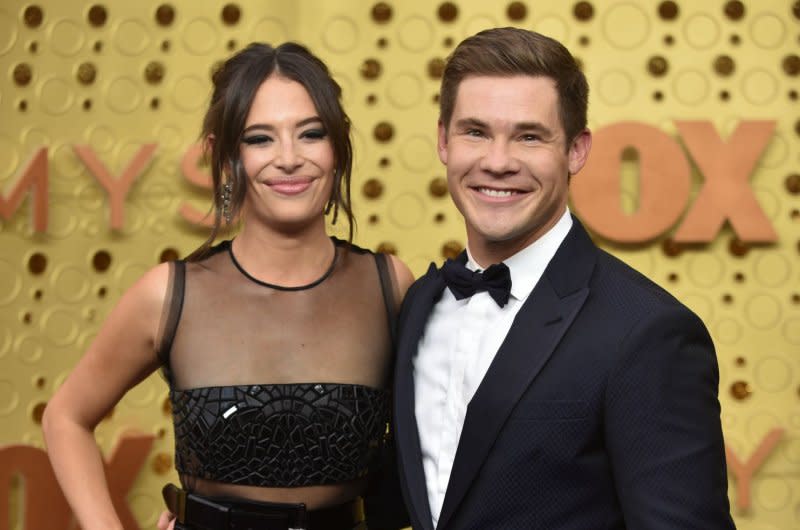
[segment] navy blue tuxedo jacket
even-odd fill
[[[712,341],[699,318],[658,285],[594,245],[581,224],[573,217],[574,225],[521,309],[468,407],[438,525],[438,529],[542,529],[546,530],[629,529],[734,529],[729,512],[726,468],[718,398],[718,368]],[[413,359],[431,309],[445,288],[438,270],[433,266],[408,292],[398,322],[398,346],[395,379],[395,436],[401,485],[414,529],[432,529],[414,407]]]

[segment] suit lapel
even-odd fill
[[[444,529],[455,512],[484,462],[507,418],[522,395],[545,364],[589,295],[588,281],[596,259],[595,248],[579,222],[573,218],[573,227],[546,269],[545,273],[521,308],[479,387],[468,406],[465,420],[443,504],[438,526]]]
[[[413,522],[421,524],[424,529],[432,530],[432,519],[428,500],[417,425],[415,417],[415,403],[413,373],[413,358],[416,353],[418,344],[434,304],[441,294],[445,285],[433,263],[428,271],[411,290],[405,300],[399,321],[397,359],[395,371],[395,417],[397,450],[403,485]]]

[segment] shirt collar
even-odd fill
[[[532,291],[543,274],[545,269],[572,227],[573,222],[568,207],[555,225],[538,239],[503,262],[509,267],[512,284],[511,295],[518,300],[524,300]],[[471,270],[477,270],[482,268],[475,262],[467,246],[467,268]]]

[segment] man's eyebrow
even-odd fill
[[[255,123],[245,128],[243,134],[256,129],[271,131],[275,130],[274,126],[270,124]],[[295,127],[299,128],[307,125],[313,123],[317,123],[322,124],[321,118],[317,116],[313,116],[301,120],[296,123]]]
[[[531,122],[521,122],[514,124],[514,130],[518,132],[525,131],[537,131],[544,134],[548,135],[552,135],[553,133],[552,129],[546,126],[540,122],[533,121]]]
[[[454,123],[455,127],[460,129],[473,127],[476,128],[487,128],[488,124],[476,118],[461,118]]]

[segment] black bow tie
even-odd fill
[[[506,265],[502,263],[492,265],[482,272],[471,271],[460,261],[447,260],[441,270],[442,276],[447,286],[458,300],[469,297],[480,291],[486,291],[494,299],[498,306],[502,307],[509,301],[511,285],[510,271]]]

